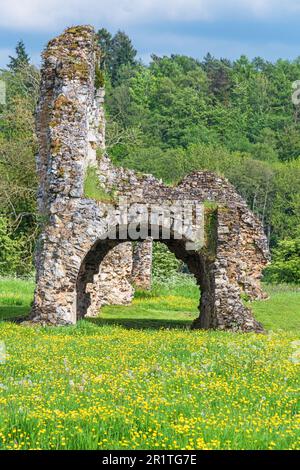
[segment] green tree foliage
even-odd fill
[[[30,266],[32,261],[25,258],[23,252],[26,241],[24,237],[20,236],[17,239],[13,234],[9,225],[9,219],[1,214],[0,217],[0,275],[12,275],[17,274],[21,275],[28,272],[28,261]]]
[[[268,282],[275,283],[300,283],[300,231],[298,226],[298,234],[294,239],[289,238],[279,241],[277,247],[273,253],[273,262],[265,271],[264,279]]]
[[[17,44],[16,48],[15,49],[16,55],[15,57],[9,56],[10,60],[8,67],[11,71],[16,72],[21,69],[29,65],[30,61],[29,57],[26,51],[25,46],[22,40],[20,40]]]
[[[218,60],[213,57],[208,53],[205,57],[202,63],[203,68],[206,73],[209,85],[209,90],[211,94],[215,97],[215,99],[224,103],[228,103],[230,95],[230,91],[233,85],[231,77],[232,72],[231,67],[231,62],[225,59]]]
[[[100,64],[101,69],[105,70],[109,70],[112,58],[112,36],[110,32],[108,32],[104,27],[97,32],[98,42],[101,51]]]
[[[130,38],[123,32],[119,30],[113,37],[104,27],[97,32],[99,44],[102,54],[101,53],[100,65],[108,72],[113,83],[117,82],[120,69],[124,66],[134,66],[136,62],[135,58],[137,53],[133,46]]]
[[[165,244],[158,242],[153,243],[153,274],[156,279],[165,279],[170,278],[171,275],[179,271],[182,264],[175,256],[172,252],[171,253]]]
[[[2,71],[0,79],[6,82],[7,96],[6,104],[0,107],[0,213],[2,228],[2,272],[23,274],[32,271],[32,258],[37,232],[36,198],[37,182],[35,167],[35,155],[37,151],[37,147],[34,129],[34,114],[39,86],[39,72],[35,67],[29,64],[29,60],[22,60],[20,51],[18,66],[13,66],[8,70]]]

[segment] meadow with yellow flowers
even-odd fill
[[[0,341],[2,345],[2,359],[0,356],[0,449],[300,449],[299,379],[300,365],[300,293],[298,289],[272,288],[270,300],[253,303],[257,318],[266,325],[267,334],[238,334],[216,331],[192,331],[187,328],[197,312],[197,288],[192,285],[184,288],[157,288],[149,293],[138,293],[131,307],[105,307],[99,319],[80,321],[77,326],[53,328],[24,326],[11,321],[1,321],[0,326]],[[28,310],[32,295],[33,283],[29,281],[1,280],[0,313],[2,319],[25,314]]]

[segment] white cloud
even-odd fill
[[[50,31],[65,27],[66,25],[91,23],[96,25],[107,24],[120,27],[128,25],[149,22],[207,20],[221,19],[225,17],[235,18],[241,16],[247,17],[266,18],[282,17],[291,14],[295,14],[300,12],[299,0],[246,0],[42,0],[0,0],[0,26],[8,29],[42,31]]]

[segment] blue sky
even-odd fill
[[[96,28],[105,27],[113,32],[119,29],[124,30],[131,37],[140,57],[147,63],[152,52],[158,55],[174,53],[186,54],[201,59],[208,51],[217,57],[225,57],[233,59],[245,54],[252,58],[258,55],[273,61],[279,58],[293,59],[300,55],[300,0],[116,0],[0,0],[0,68],[7,64],[9,54],[13,54],[16,43],[19,39],[23,39],[34,63],[39,63],[40,53],[47,41],[67,27],[76,24],[93,24]]]

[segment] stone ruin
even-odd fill
[[[163,218],[160,223],[157,239],[166,245],[188,268],[194,275],[201,291],[199,316],[193,323],[194,328],[214,328],[238,331],[262,331],[262,327],[254,318],[250,309],[243,304],[244,295],[250,300],[265,298],[260,283],[261,274],[269,259],[267,241],[261,224],[227,180],[209,171],[200,171],[187,176],[176,186],[167,186],[151,175],[142,175],[130,170],[114,166],[105,153],[105,120],[103,107],[104,91],[98,64],[100,54],[94,29],[88,26],[68,28],[63,34],[49,42],[43,56],[40,98],[37,111],[37,133],[39,141],[37,168],[39,179],[38,205],[41,218],[41,233],[36,252],[36,285],[31,321],[45,324],[62,325],[75,324],[77,320],[87,316],[96,316],[103,304],[130,304],[136,286],[146,289],[151,285],[151,267],[152,233],[143,233],[138,240],[124,236],[130,223],[141,224],[141,216],[147,218],[149,213],[140,214],[137,209],[141,203],[151,206],[172,206],[185,200],[204,204],[203,219],[204,241],[198,248],[188,249],[188,244],[197,241],[188,235],[177,237],[175,216],[171,218],[170,237],[166,240],[162,235]],[[86,196],[85,183],[89,168],[94,171],[104,197],[94,199]],[[116,199],[121,196],[126,199],[129,209],[129,219],[112,216],[110,207],[116,207]]]

